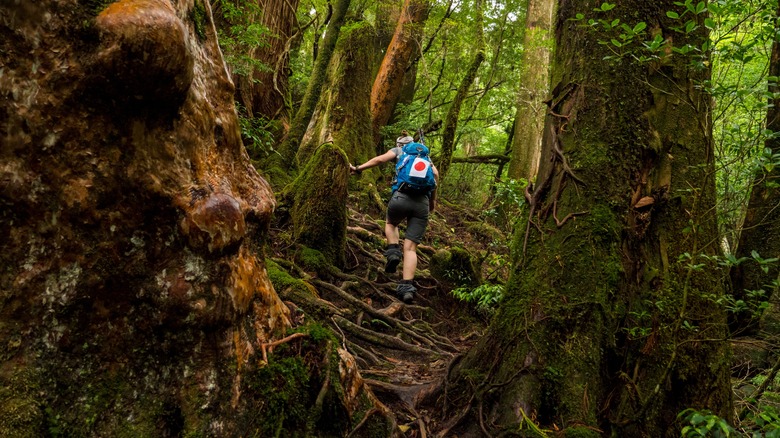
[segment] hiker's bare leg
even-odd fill
[[[410,280],[414,279],[415,272],[417,264],[417,255],[416,251],[418,244],[405,238],[403,248],[403,280]]]
[[[385,228],[385,232],[388,245],[393,244],[399,244],[399,230],[398,226],[395,226],[388,222],[386,222]]]

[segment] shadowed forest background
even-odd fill
[[[780,437],[780,294],[780,118],[780,8],[776,0],[646,1],[537,0],[367,1],[348,0],[0,0],[0,435],[12,437],[128,436],[599,437]],[[420,248],[415,302],[406,305],[393,294],[400,275],[384,273],[384,215],[394,171],[390,164],[351,176],[348,169],[392,148],[404,129],[426,144],[441,175],[436,208]]]

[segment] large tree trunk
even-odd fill
[[[312,116],[309,128],[303,138],[297,156],[298,163],[305,165],[322,143],[333,142],[341,147],[354,163],[361,163],[374,155],[374,148],[370,142],[371,134],[371,119],[369,98],[373,74],[372,61],[374,57],[373,48],[374,28],[366,22],[361,22],[344,31],[338,43],[327,72],[326,82],[323,87],[323,92]]]
[[[323,85],[326,79],[328,66],[335,47],[350,4],[350,0],[337,0],[334,9],[333,14],[327,27],[325,38],[317,56],[309,82],[303,99],[296,113],[286,137],[279,148],[281,161],[277,160],[274,164],[289,169],[297,168],[296,157],[301,141],[309,126],[311,117],[320,98]]]
[[[780,258],[780,190],[777,186],[780,181],[780,166],[776,166],[770,171],[760,170],[755,177],[744,222],[741,230],[737,252],[739,257],[746,257],[750,260],[736,267],[732,273],[732,283],[735,296],[756,306],[763,298],[749,298],[747,291],[765,290],[769,295],[773,289],[771,282],[778,280],[780,269],[776,262],[762,266],[752,259],[752,252],[756,251],[762,259]],[[769,67],[769,76],[774,77],[769,83],[769,92],[774,93],[775,99],[770,98],[767,112],[766,129],[775,133],[780,132],[780,99],[778,95],[780,88],[776,79],[780,74],[780,45],[776,34],[773,42]],[[755,316],[751,311],[739,315],[734,328],[737,332],[754,331],[756,322],[750,320]],[[765,146],[773,155],[780,153],[780,137],[776,136],[767,140]],[[780,7],[776,16],[780,18]]]
[[[420,49],[424,25],[431,8],[430,2],[426,0],[405,0],[401,15],[396,26],[395,32],[380,66],[371,91],[371,107],[374,144],[378,144],[381,138],[381,129],[390,119],[403,89],[405,74],[411,62]]]
[[[541,148],[542,134],[547,107],[544,102],[549,90],[549,73],[551,50],[551,31],[555,0],[528,0],[527,23],[523,40],[524,49],[521,64],[522,71],[517,101],[517,111],[512,154],[508,170],[508,178],[532,181],[536,175]]]
[[[461,107],[471,86],[474,82],[476,78],[478,70],[485,58],[484,47],[483,22],[483,0],[475,0],[475,18],[474,22],[476,38],[475,45],[475,53],[474,58],[470,64],[468,69],[459,86],[451,105],[445,118],[442,136],[442,148],[440,156],[440,161],[438,165],[440,180],[444,179],[452,162],[452,157],[455,147],[455,138]]]
[[[266,357],[266,343],[285,335],[291,324],[287,306],[279,299],[268,278],[262,249],[276,201],[267,183],[253,170],[241,141],[233,98],[234,88],[220,54],[208,1],[124,0],[114,2],[45,0],[0,3],[0,142],[0,267],[0,436],[269,436],[318,431],[324,435],[344,436],[355,423],[350,417],[371,407],[357,379],[341,381],[328,376],[356,377],[355,367],[328,342],[292,339],[302,356],[275,352]],[[331,381],[324,405],[315,401],[324,381]],[[339,358],[320,363],[302,358]]]
[[[554,63],[551,111],[546,120],[538,181],[530,197],[529,227],[516,235],[514,250],[515,266],[503,301],[487,336],[454,368],[443,407],[452,411],[447,401],[470,401],[472,420],[444,426],[467,431],[491,425],[513,427],[532,420],[546,428],[564,428],[566,436],[620,436],[643,437],[678,436],[677,414],[686,408],[709,409],[726,419],[731,415],[730,366],[728,358],[724,311],[710,300],[723,294],[722,285],[712,271],[719,268],[705,257],[718,254],[709,98],[699,83],[709,77],[706,68],[697,69],[688,57],[668,53],[655,64],[639,64],[626,57],[619,63],[602,60],[609,52],[597,42],[606,37],[574,21],[575,14],[600,7],[601,1],[562,2],[557,15],[557,50]],[[639,18],[671,44],[700,46],[707,39],[703,24],[689,34],[676,33],[666,11],[678,9],[672,0],[649,3],[637,0],[624,2],[603,17],[632,24]]]

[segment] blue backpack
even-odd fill
[[[436,186],[433,170],[433,166],[429,157],[429,150],[424,144],[412,142],[404,146],[398,162],[396,166],[396,177],[392,187],[393,193],[397,190],[404,194],[416,195],[429,194]]]

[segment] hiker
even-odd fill
[[[406,304],[412,303],[416,289],[413,283],[417,262],[417,247],[428,225],[429,212],[434,211],[435,197],[435,185],[438,179],[438,171],[427,157],[428,149],[423,144],[415,143],[405,130],[396,142],[396,146],[384,153],[356,166],[350,165],[351,174],[359,174],[364,170],[396,159],[396,177],[393,183],[391,199],[388,203],[385,228],[387,247],[384,254],[386,259],[385,273],[395,273],[399,263],[403,260],[402,271],[402,280],[397,284],[396,295]],[[402,164],[411,159],[416,163],[416,151],[411,149],[424,150],[424,158],[431,170],[433,187],[421,192],[411,189],[409,184],[399,181],[404,178],[399,176]],[[403,219],[407,219],[407,229],[404,237],[403,252],[399,246],[399,224]]]

